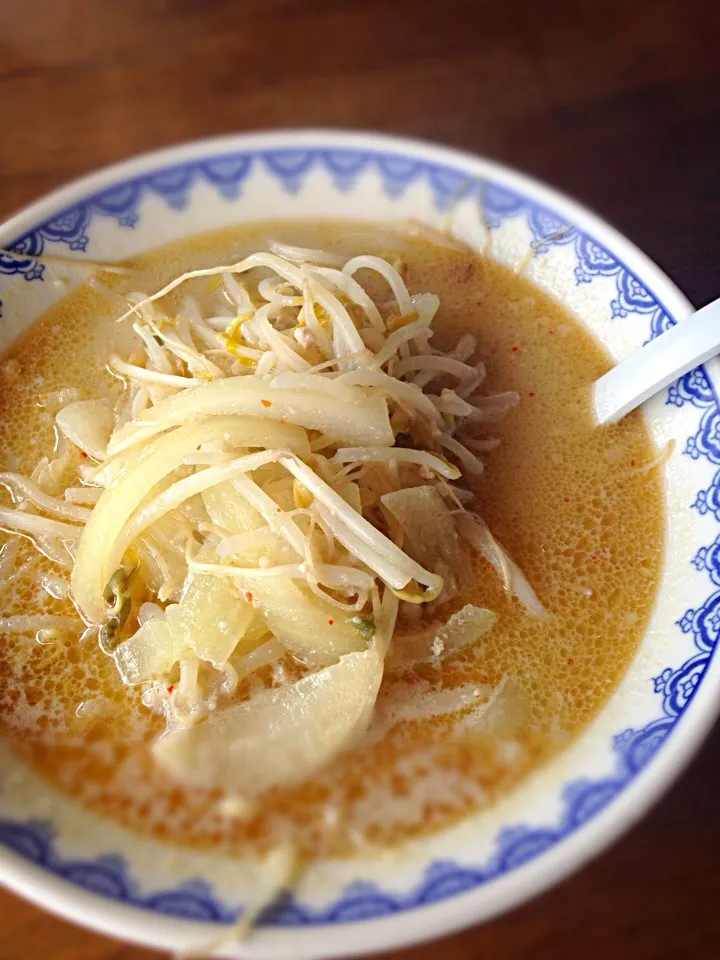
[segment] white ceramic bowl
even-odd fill
[[[322,863],[308,871],[291,901],[245,944],[222,955],[280,958],[317,958],[389,948],[440,935],[502,912],[561,879],[611,842],[658,798],[692,755],[717,713],[720,667],[712,655],[720,627],[720,429],[715,366],[689,374],[645,408],[655,440],[676,439],[675,452],[664,469],[667,510],[667,546],[662,583],[649,627],[631,667],[603,710],[574,743],[493,808],[452,829],[410,845],[397,862]],[[0,227],[0,246],[30,253],[57,252],[101,259],[118,259],[188,234],[236,222],[272,217],[417,218],[437,226],[451,203],[455,232],[479,247],[491,231],[493,256],[515,264],[533,248],[528,274],[572,310],[619,359],[690,311],[687,301],[655,265],[613,229],[576,203],[529,179],[480,158],[419,142],[374,135],[309,130],[234,136],[174,147],[114,166],[57,190]],[[211,941],[238,912],[253,883],[253,871],[234,862],[179,850],[132,834],[57,795],[5,751],[0,755],[0,879],[13,889],[65,917],[113,935],[164,948],[181,949]],[[47,265],[0,253],[1,347],[64,293],[55,279],[81,280],[85,270]]]

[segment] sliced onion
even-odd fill
[[[239,557],[245,562],[248,558],[257,559],[265,554],[277,538],[276,534],[269,525],[263,525],[256,528],[233,534],[220,540],[216,551],[219,558],[234,556]],[[262,519],[258,514],[258,518],[262,523]]]
[[[142,440],[146,440],[174,425],[205,418],[232,414],[249,416],[296,425],[322,432],[340,442],[364,444],[393,445],[394,436],[390,426],[386,402],[378,396],[351,402],[341,401],[323,393],[271,388],[269,378],[255,376],[226,378],[185,390],[144,412],[140,419],[127,425],[115,434],[109,446],[111,456]]]
[[[264,521],[260,513],[252,507],[245,496],[238,492],[230,482],[226,482],[215,487],[211,487],[202,494],[203,501],[212,522],[230,534],[240,534],[257,529],[263,525]]]
[[[271,388],[302,390],[326,393],[338,400],[350,403],[361,402],[367,398],[359,389],[343,385],[338,379],[326,377],[319,373],[302,373],[286,372],[274,376],[271,382]]]

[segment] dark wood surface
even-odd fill
[[[720,2],[716,0],[521,0],[496,2],[239,0],[22,0],[0,0],[0,218],[72,177],[143,150],[193,137],[267,127],[307,125],[347,126],[417,135],[483,153],[541,177],[593,206],[656,259],[698,306],[720,293]],[[611,850],[557,888],[505,917],[438,943],[391,955],[409,960],[577,960],[720,957],[720,735],[717,730],[687,773],[641,824]],[[63,923],[8,894],[0,893],[0,960],[147,960],[160,955],[113,942]]]

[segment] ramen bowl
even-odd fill
[[[251,937],[240,943],[222,938],[251,899],[257,878],[252,864],[139,836],[63,797],[0,745],[0,881],[45,908],[104,933],[168,950],[202,950],[216,943],[226,957],[315,958],[372,952],[427,939],[491,918],[558,882],[612,842],[660,796],[689,760],[717,714],[720,671],[712,656],[720,627],[720,412],[717,395],[718,369],[713,362],[688,374],[645,406],[644,415],[657,445],[674,444],[662,468],[666,515],[665,556],[655,605],[634,660],[601,711],[568,746],[489,809],[470,816],[450,829],[407,843],[392,856],[318,862],[306,870],[288,896],[263,914]],[[308,130],[233,136],[183,145],[121,163],[54,192],[0,226],[0,345],[4,350],[42,312],[87,277],[87,267],[67,260],[115,261],[198,232],[261,219],[415,219],[435,227],[449,227],[456,236],[511,266],[522,265],[527,276],[570,310],[620,360],[691,312],[690,304],[653,263],[602,220],[559,193],[487,160],[424,143],[376,135]]]

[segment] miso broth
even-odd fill
[[[399,263],[410,292],[431,291],[441,298],[432,345],[450,348],[464,331],[474,333],[488,373],[482,393],[517,392],[521,401],[502,419],[485,424],[477,434],[501,441],[482,455],[484,475],[469,479],[477,510],[526,575],[549,615],[533,618],[504,588],[487,561],[476,559],[460,595],[432,614],[439,623],[468,602],[495,611],[498,622],[476,645],[448,658],[407,665],[395,653],[424,612],[403,608],[380,690],[373,727],[357,744],[307,781],[269,790],[255,807],[233,817],[222,791],[184,787],[158,768],[149,749],[164,723],[142,703],[140,687],[124,687],[111,661],[92,638],[81,643],[76,636],[38,642],[30,635],[8,634],[0,646],[0,733],[14,751],[53,786],[92,809],[136,831],[181,844],[245,857],[289,839],[305,857],[348,854],[439,829],[493,802],[570,741],[603,706],[632,659],[652,608],[662,558],[663,518],[659,471],[643,469],[656,455],[639,412],[615,426],[596,430],[590,417],[589,384],[610,366],[607,356],[576,319],[527,280],[494,261],[417,239],[403,239],[371,224],[279,222],[227,229],[166,246],[126,262],[131,271],[82,285],[48,311],[11,348],[0,369],[0,470],[30,474],[41,456],[53,457],[57,392],[74,386],[84,399],[121,393],[122,387],[105,369],[110,354],[132,352],[132,328],[115,322],[132,291],[152,292],[185,269],[232,262],[277,240],[350,256],[372,252]],[[2,585],[0,615],[48,613],[76,616],[71,601],[49,597],[53,579],[67,574],[20,539],[12,580]],[[193,281],[197,297],[213,294],[210,281]],[[280,682],[269,667],[260,676],[260,683]],[[78,462],[68,459],[68,479]]]

